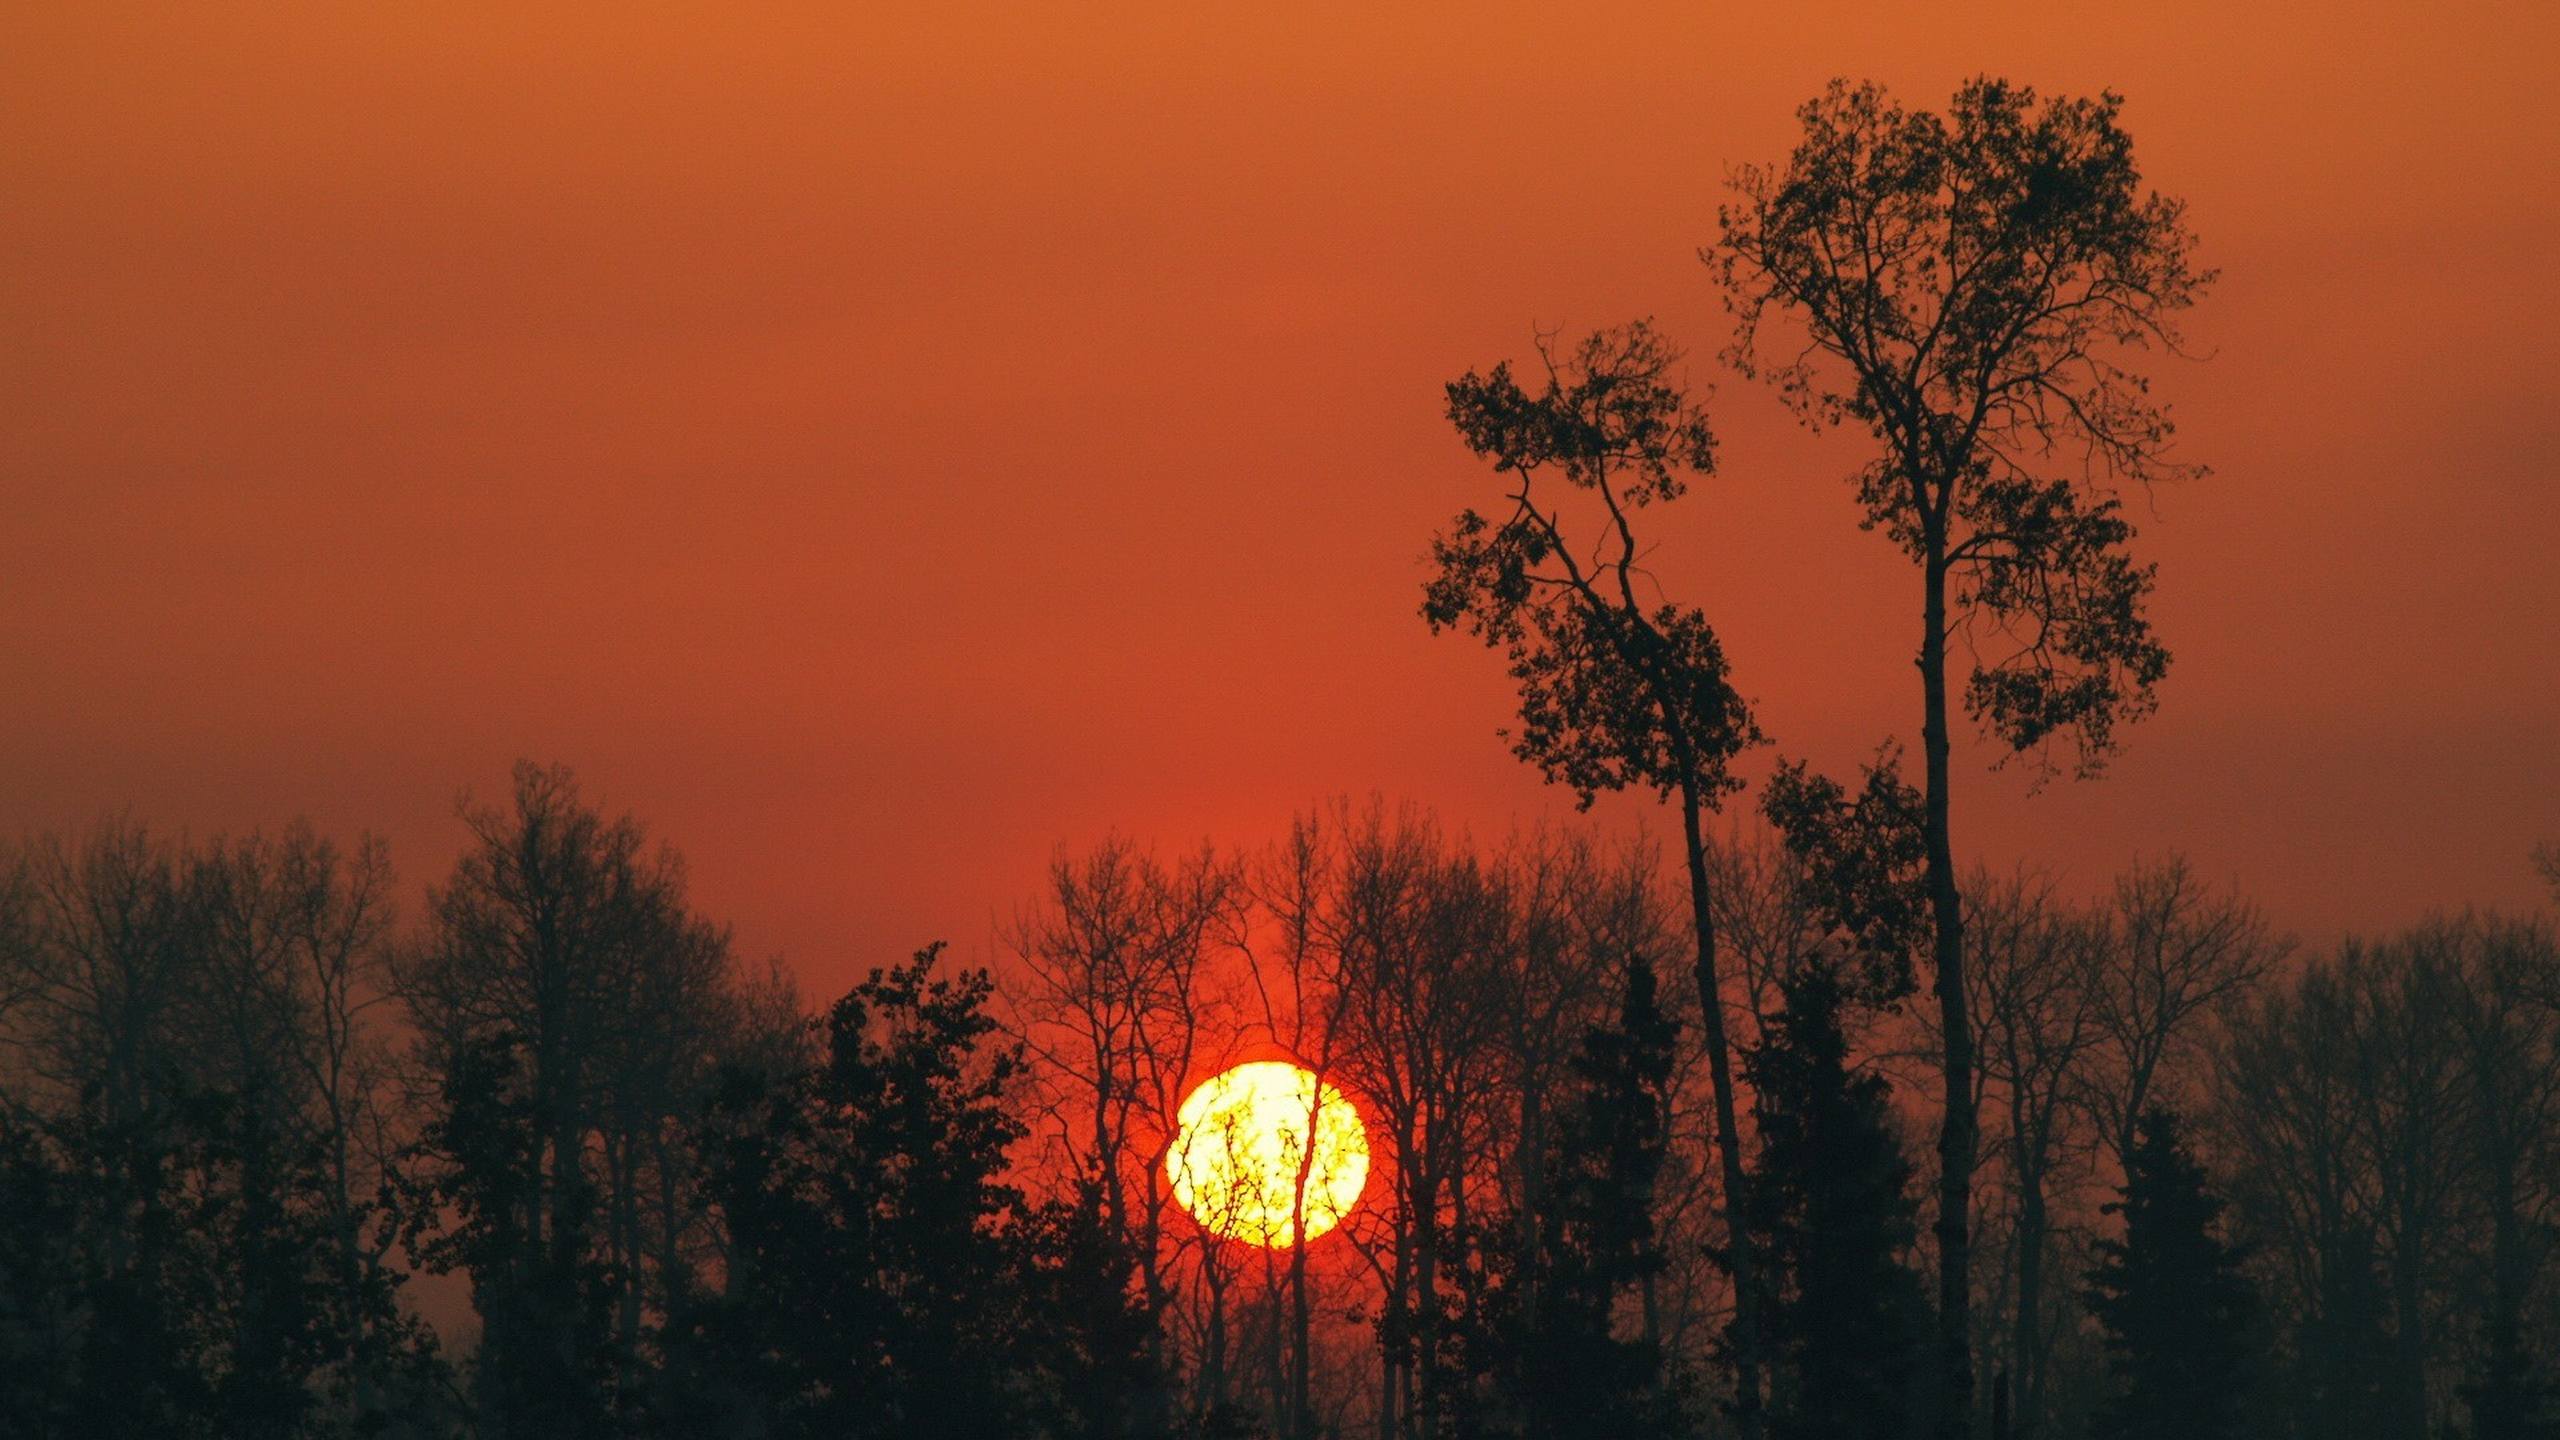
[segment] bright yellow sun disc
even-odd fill
[[[1358,1200],[1369,1167],[1369,1145],[1357,1111],[1340,1090],[1302,1067],[1279,1060],[1242,1064],[1200,1084],[1180,1106],[1177,1133],[1166,1163],[1175,1198],[1207,1229],[1224,1237],[1270,1247],[1284,1247],[1331,1231]]]

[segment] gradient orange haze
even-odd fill
[[[2144,525],[2175,669],[2109,780],[2026,796],[2022,775],[1976,776],[1958,796],[1959,842],[1982,859],[2049,863],[2080,888],[2173,845],[2315,938],[2464,902],[2531,904],[2526,846],[2560,831],[2560,499],[2554,495],[2560,26],[2551,5],[983,5],[12,6],[0,31],[0,811],[7,829],[75,824],[115,807],[202,831],[288,817],[386,829],[409,879],[437,877],[458,845],[453,789],[497,790],[515,756],[564,759],[691,854],[701,901],[824,992],[936,935],[974,955],[1060,840],[1266,836],[1317,796],[1384,789],[1485,829],[1561,807],[1493,739],[1509,700],[1493,657],[1425,633],[1414,611],[1426,537],[1486,485],[1440,419],[1441,381],[1525,348],[1534,325],[1586,328],[1649,313],[1688,344],[1726,440],[1724,478],[1679,508],[1658,563],[1671,587],[1709,607],[1779,749],[1840,767],[1916,724],[1916,580],[1880,539],[1853,530],[1846,446],[1803,436],[1763,390],[1718,373],[1722,315],[1699,264],[1726,165],[1783,153],[1795,104],[1843,73],[1933,104],[1977,70],[2056,90],[2119,89],[2147,172],[2185,198],[2224,281],[2192,325],[2207,362],[2164,367],[2191,453],[2220,475],[2152,498]]]

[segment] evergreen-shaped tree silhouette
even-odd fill
[[[1648,1329],[1629,1337],[1620,1318],[1625,1300],[1647,1297],[1667,1264],[1654,1216],[1657,1185],[1668,1149],[1676,1022],[1662,1011],[1650,963],[1630,957],[1614,1023],[1589,1030],[1574,1061],[1577,1089],[1549,1150],[1536,1249],[1529,1255],[1491,1261],[1493,1292],[1484,1299],[1485,1333],[1473,1347],[1475,1368],[1493,1371],[1504,1402],[1496,1407],[1533,1440],[1604,1434],[1629,1440],[1688,1433],[1688,1424],[1658,1336]],[[1495,1257],[1523,1231],[1516,1222],[1488,1226],[1476,1239],[1482,1253]]]
[[[1132,1263],[1108,1242],[1092,1199],[1042,1210],[1010,1182],[1010,1149],[1025,1133],[1007,1101],[1024,1065],[1020,1048],[995,1043],[996,1023],[984,1010],[993,984],[983,971],[940,977],[938,944],[896,969],[875,972],[834,1006],[822,1024],[826,1055],[815,1068],[759,1093],[746,1086],[726,1106],[734,1128],[715,1145],[709,1188],[730,1229],[730,1287],[686,1319],[683,1362],[722,1409],[692,1418],[698,1428],[818,1440],[965,1440],[998,1435],[1118,1436],[1137,1433],[1152,1321],[1131,1296]]]
[[[1770,1034],[1748,1060],[1760,1145],[1752,1222],[1766,1243],[1772,1434],[1792,1440],[1895,1440],[1912,1432],[1912,1412],[1928,1315],[1920,1279],[1907,1262],[1917,1234],[1916,1205],[1908,1190],[1914,1172],[1894,1131],[1888,1085],[1882,1076],[1853,1069],[1841,1020],[1842,980],[1827,966],[1816,962],[1784,979],[1784,1003]]]
[[[2123,1218],[2124,1238],[2099,1242],[2100,1261],[2092,1273],[2088,1302],[2103,1329],[2114,1391],[2100,1417],[2099,1433],[2110,1440],[2152,1440],[2169,1435],[2207,1440],[2238,1436],[2253,1364],[2252,1339],[2258,1302],[2242,1269],[2242,1255],[2215,1234],[2224,1203],[2208,1190],[2206,1174],[2186,1148],[2175,1113],[2156,1107],[2143,1116],[2120,1199],[2104,1209]]]

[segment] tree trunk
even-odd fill
[[[1942,543],[1932,543],[1925,568],[1924,633],[1919,659],[1924,695],[1923,742],[1926,773],[1925,808],[1926,878],[1933,920],[1937,994],[1943,1053],[1943,1109],[1938,1148],[1941,1168],[1936,1233],[1939,1249],[1939,1385],[1937,1433],[1943,1440],[1961,1440],[1971,1432],[1973,1391],[1969,1294],[1971,1181],[1977,1143],[1974,1105],[1972,1041],[1963,973],[1962,918],[1950,833],[1949,770],[1950,747],[1946,695],[1946,570]]]
[[[1734,1283],[1735,1313],[1733,1328],[1734,1417],[1741,1440],[1757,1440],[1761,1429],[1762,1378],[1754,1243],[1745,1218],[1747,1186],[1739,1140],[1733,1082],[1721,995],[1711,891],[1706,866],[1701,812],[1703,800],[1694,780],[1684,781],[1681,798],[1688,874],[1696,932],[1694,979],[1700,996],[1702,1025],[1709,1065],[1719,1161],[1722,1174],[1729,1268]]]
[[[1393,1440],[1402,1432],[1404,1415],[1410,1401],[1411,1321],[1409,1299],[1413,1264],[1412,1205],[1409,1201],[1397,1211],[1392,1266],[1386,1292],[1381,1302],[1382,1340],[1380,1351],[1382,1362],[1381,1403],[1378,1418],[1379,1440]],[[1410,1124],[1399,1126],[1398,1166],[1403,1171],[1413,1153]],[[1408,1173],[1403,1183],[1407,1198],[1416,1192]]]
[[[2032,1436],[2040,1429],[2042,1376],[2041,1296],[2047,1223],[2041,1171],[2021,1167],[2020,1181],[2022,1191],[2018,1223],[2019,1271],[2010,1373],[2014,1390],[2011,1400],[2011,1423],[2017,1435]]]
[[[1438,1185],[1437,1175],[1427,1172],[1422,1189],[1423,1209],[1417,1229],[1411,1331],[1414,1346],[1412,1412],[1421,1436],[1438,1436],[1441,1392],[1439,1302],[1437,1287],[1439,1278]],[[1436,1123],[1426,1120],[1425,1132],[1426,1155],[1437,1154]]]
[[[2490,1312],[2485,1327],[2487,1340],[2484,1373],[2472,1403],[2475,1440],[2525,1440],[2537,1426],[2529,1426],[2529,1411],[2539,1408],[2532,1395],[2528,1352],[2524,1351],[2525,1312],[2532,1281],[2532,1261],[2527,1253],[2512,1171],[2501,1163],[2492,1183],[2492,1286]]]
[[[1288,1377],[1288,1440],[1304,1440],[1312,1434],[1311,1411],[1311,1298],[1309,1292],[1304,1237],[1293,1249],[1290,1272],[1290,1327],[1292,1347],[1291,1366]]]
[[[1226,1358],[1227,1344],[1225,1302],[1226,1278],[1212,1255],[1202,1271],[1209,1293],[1206,1334],[1199,1368],[1198,1389],[1203,1411],[1215,1408],[1226,1399]],[[1203,1240],[1207,1244],[1220,1243],[1213,1240]]]
[[[2394,1310],[2394,1347],[2395,1357],[2394,1396],[2399,1433],[2414,1440],[2427,1434],[2426,1358],[2427,1341],[2423,1303],[2423,1278],[2417,1245],[2404,1215],[2400,1234],[2395,1236],[2391,1266]]]

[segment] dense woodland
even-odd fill
[[[2179,205],[2144,189],[2110,97],[2054,100],[1982,80],[1937,115],[1843,84],[1804,107],[1802,143],[1783,164],[1739,170],[1706,259],[1736,318],[1729,362],[1820,425],[1872,439],[1855,518],[1913,560],[1918,634],[1918,754],[1887,739],[1859,775],[1827,777],[1761,733],[1705,612],[1662,597],[1657,516],[1714,475],[1715,439],[1666,339],[1638,322],[1451,382],[1447,415],[1497,496],[1433,538],[1421,620],[1494,649],[1517,685],[1516,755],[1577,797],[1649,792],[1680,822],[1660,843],[1573,825],[1482,840],[1385,800],[1317,806],[1273,842],[1169,850],[1118,837],[1063,850],[980,968],[925,942],[842,996],[807,997],[693,906],[679,855],[554,767],[521,765],[504,792],[461,806],[462,858],[407,889],[378,840],[289,828],[191,839],[125,816],[0,852],[0,1434],[38,1436],[1441,1437],[2477,1437],[2560,1436],[2560,942],[2548,917],[2448,909],[2393,932],[2305,948],[2245,896],[2168,854],[2068,888],[2024,857],[1962,869],[1951,725],[1967,720],[2051,784],[2096,773],[2169,673],[2119,492],[2191,472],[2130,356],[2179,347],[2174,320],[2207,286]],[[1165,1163],[1184,1094],[1229,1063],[1280,1055],[1354,1097],[1374,1148],[1367,1193],[1334,1235],[1269,1250],[1214,1238],[1174,1202]]]
[[[1475,845],[1409,808],[1344,803],[1310,814],[1267,849],[1160,854],[1119,839],[1063,855],[1009,927],[1000,986],[927,950],[814,1012],[687,904],[681,864],[551,770],[525,767],[499,804],[468,810],[469,853],[405,906],[379,844],[286,832],[187,843],[122,820],[25,845],[4,873],[9,1104],[0,1134],[0,1417],[26,1435],[1729,1435],[1730,1282],[1695,997],[1674,981],[1688,928],[1661,853],[1570,828]],[[1985,1434],[2531,1435],[2549,1433],[2560,1305],[2560,951],[2547,918],[2450,914],[2306,955],[2247,903],[2168,858],[2076,896],[2020,871],[1967,876],[1967,934],[1983,1063],[1975,1328]],[[1906,1435],[1927,1406],[1930,1023],[1869,981],[1798,860],[1771,836],[1740,831],[1710,844],[1762,1245],[1770,1434]],[[1356,1096],[1377,1154],[1365,1199],[1337,1234],[1278,1251],[1213,1239],[1172,1203],[1163,1162],[1186,1085],[1276,1046]],[[468,1281],[437,1332],[410,1291],[421,1273]]]

